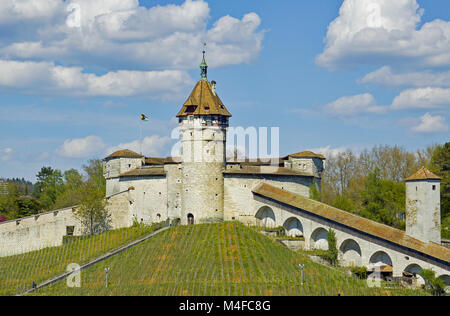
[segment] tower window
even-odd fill
[[[433,191],[437,190],[436,189],[436,185],[433,185],[432,188]]]
[[[69,236],[73,236],[74,234],[75,226],[66,226],[66,235]]]
[[[187,106],[185,112],[187,113],[191,113],[195,112],[195,111],[197,107],[198,106]]]

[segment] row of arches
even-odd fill
[[[344,266],[361,266],[366,265],[363,261],[363,257],[361,248],[358,242],[350,238],[341,242],[338,246],[340,261]],[[394,265],[392,259],[389,254],[383,251],[376,251],[369,257],[368,269],[374,271],[381,271],[387,274],[392,274]],[[319,227],[312,232],[308,242],[311,249],[328,250],[327,234],[328,232],[324,227]],[[260,226],[267,227],[274,227],[277,225],[275,214],[271,208],[267,206],[262,206],[256,214],[256,218]],[[283,226],[287,236],[298,237],[304,236],[304,230],[301,221],[295,217],[291,217],[284,222]],[[404,273],[408,273],[417,277],[419,283],[424,282],[419,273],[423,268],[416,264],[410,264],[404,269]],[[450,275],[443,275],[439,277],[450,287]]]

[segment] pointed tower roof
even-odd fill
[[[409,181],[426,180],[441,180],[443,179],[433,173],[427,169],[423,167],[418,171],[409,177],[405,179],[405,181]]]
[[[200,80],[196,85],[185,103],[180,111],[177,115],[177,117],[183,117],[191,115],[219,115],[229,117],[233,116],[228,111],[216,93],[214,93],[210,82],[202,80]]]
[[[202,71],[200,81],[196,85],[180,111],[177,115],[177,117],[184,117],[192,115],[217,115],[229,117],[232,116],[226,108],[215,91],[215,86],[214,90],[212,85],[207,79],[207,69],[208,67],[205,60],[205,52],[203,52],[203,59],[200,67]],[[214,80],[213,84],[215,84]]]

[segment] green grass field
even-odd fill
[[[264,295],[288,296],[307,295],[389,295],[415,295],[424,293],[410,291],[369,288],[365,282],[344,274],[338,270],[326,267],[311,261],[304,255],[290,250],[271,239],[238,223],[220,223],[191,226],[179,226],[163,232],[152,238],[138,245],[81,272],[81,288],[70,288],[62,281],[37,291],[34,295],[189,295],[197,296]],[[33,268],[35,263],[53,259],[43,252],[40,256],[34,255],[34,259],[23,257],[23,259],[35,260],[28,265]],[[52,266],[53,271],[65,269],[61,265],[65,265],[69,260],[57,262]],[[301,276],[298,263],[305,264],[303,286],[301,282]],[[105,285],[105,267],[110,267],[108,288]],[[20,275],[23,280],[28,272],[24,271]]]
[[[82,239],[76,239],[69,243],[59,247],[48,248],[32,252],[26,254],[0,258],[0,295],[14,295],[22,293],[25,290],[31,288],[34,281],[37,284],[57,275],[66,272],[67,266],[72,263],[82,264],[108,252],[154,231],[158,227],[132,227],[134,228],[123,229],[112,231],[99,235]]]

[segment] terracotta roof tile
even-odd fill
[[[419,252],[446,262],[450,262],[450,249],[432,242],[426,243],[407,235],[404,231],[390,227],[335,208],[330,206],[281,189],[262,183],[253,190],[254,193],[305,211],[348,227],[355,229],[372,236],[383,239],[406,248]]]
[[[120,177],[131,177],[150,176],[165,176],[166,174],[163,167],[160,168],[157,167],[153,168],[137,168],[121,174]]]
[[[311,151],[304,151],[302,152],[297,153],[289,155],[288,155],[289,157],[300,158],[317,158],[325,160],[326,158],[326,157],[320,154],[317,154]]]
[[[241,165],[241,168],[231,169],[227,169],[223,174],[236,174],[259,175],[272,175],[291,176],[314,177],[314,175],[297,171],[290,169],[282,167],[272,166],[263,166]]]
[[[173,164],[180,163],[181,161],[181,159],[177,157],[158,158],[150,157],[146,157],[145,160],[145,164],[148,165],[158,165]]]
[[[227,164],[237,164],[255,166],[271,166],[275,165],[272,163],[274,163],[279,166],[284,166],[284,161],[287,159],[283,158],[276,158],[272,160],[272,159],[266,160],[268,159],[252,159],[246,158],[242,159],[230,157],[228,157],[227,160]]]
[[[113,153],[107,157],[105,158],[143,158],[144,156],[130,150],[126,149],[124,150],[120,150]]]
[[[404,180],[406,181],[425,180],[442,180],[442,178],[441,178],[425,168],[421,168],[421,169],[409,177]]]

